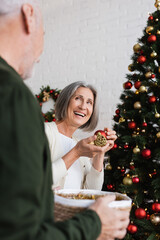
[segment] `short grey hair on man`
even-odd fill
[[[17,11],[20,10],[21,6],[26,3],[35,4],[33,5],[38,5],[38,0],[0,0],[0,16],[3,15],[7,15]]]
[[[77,89],[81,87],[89,88],[92,92],[94,96],[94,99],[93,112],[90,118],[85,124],[78,128],[85,130],[83,131],[85,131],[89,132],[94,130],[97,125],[99,116],[98,111],[97,96],[97,92],[95,88],[93,86],[82,81],[79,81],[72,83],[65,87],[61,92],[59,96],[56,101],[55,106],[55,117],[57,120],[58,121],[64,120],[67,116],[67,112],[70,100],[74,94]]]

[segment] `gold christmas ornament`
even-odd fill
[[[124,177],[123,180],[123,184],[126,185],[132,185],[132,179],[129,177]]]
[[[160,30],[157,30],[157,35],[160,35]]]
[[[134,71],[133,63],[132,65],[131,63],[128,67],[128,70],[132,72],[133,71]]]
[[[107,140],[105,136],[101,135],[101,134],[99,131],[97,134],[97,137],[95,141],[94,142],[95,145],[97,146],[101,146],[102,147],[106,145],[107,144]]]
[[[43,99],[44,102],[49,100],[50,96],[49,92],[43,91],[44,96]],[[56,95],[56,94],[55,93],[55,95]]]
[[[158,22],[160,20],[157,18],[156,17],[155,22]]]
[[[42,101],[43,99],[43,102],[46,102],[47,101],[45,97],[43,97]]]
[[[122,116],[119,120],[119,123],[124,122],[125,122],[125,120]]]
[[[134,103],[134,109],[141,109],[141,103],[138,101]]]
[[[133,48],[134,52],[137,53],[141,50],[141,47],[139,43],[138,43],[134,45]]]
[[[160,214],[156,213],[154,215],[153,213],[150,217],[150,221],[153,223],[151,224],[158,225],[160,224]]]
[[[137,145],[134,149],[133,147],[133,153],[136,154],[140,152],[140,150],[138,146]]]
[[[147,90],[145,86],[140,86],[139,91],[140,92],[142,93],[147,91]]]
[[[145,133],[147,131],[144,129],[142,129],[142,132]]]
[[[55,116],[55,114],[52,114],[53,119]]]
[[[158,9],[156,10],[160,10],[160,0],[156,0],[154,6]]]
[[[109,171],[113,170],[112,169],[112,166],[109,164],[111,163],[107,164],[105,169]]]
[[[160,74],[160,68],[159,66],[158,71]]]
[[[138,89],[137,91],[136,89],[135,94],[138,95],[139,93]]]
[[[157,57],[157,53],[154,51],[149,55],[153,58],[156,58]]]
[[[160,138],[160,132],[159,132],[156,134],[157,138]]]
[[[157,113],[155,113],[155,117],[158,118],[160,117],[160,115],[157,111]]]
[[[146,33],[148,34],[152,34],[151,33],[153,30],[154,29],[153,26],[148,26],[146,29]]]
[[[151,78],[152,74],[152,72],[150,71],[145,73],[145,77],[148,79]]]

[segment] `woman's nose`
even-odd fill
[[[82,103],[78,106],[82,109],[86,109],[86,105],[85,102],[80,102]]]

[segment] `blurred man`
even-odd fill
[[[44,33],[41,12],[38,5],[38,1],[34,0],[0,0],[0,94],[1,98],[0,105],[0,131],[1,135],[0,142],[0,240],[7,240],[88,240],[101,239],[111,240],[124,237],[129,220],[129,212],[123,212],[111,209],[107,206],[109,202],[114,200],[114,197],[98,199],[88,210],[75,216],[75,217],[68,221],[55,223],[53,213],[53,194],[51,189],[52,183],[50,154],[44,130],[43,122],[39,108],[35,99],[22,80],[31,76],[33,69],[35,63],[39,61],[39,57],[43,49],[43,37]],[[93,150],[91,151],[99,152],[101,148],[90,144],[86,144],[86,151]],[[95,137],[87,138],[86,143],[92,141]]]

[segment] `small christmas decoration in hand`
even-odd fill
[[[107,138],[106,131],[101,130],[97,130],[95,133],[95,134],[97,137],[95,141],[94,142],[95,145],[97,146],[101,146],[102,147],[106,145],[107,143]]]

